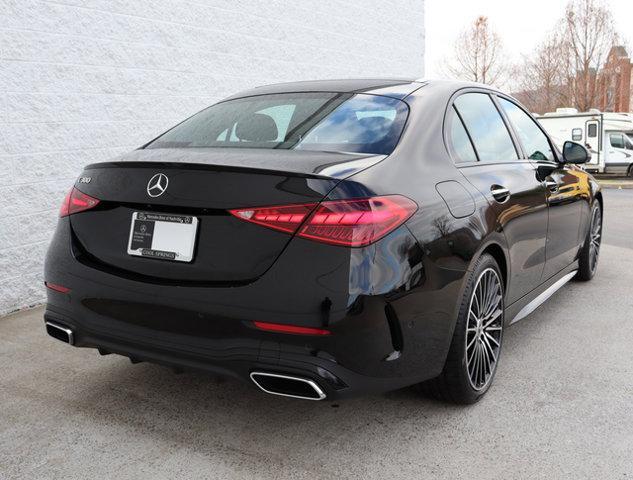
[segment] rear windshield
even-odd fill
[[[393,98],[364,94],[314,93],[290,93],[241,98],[216,104],[186,120],[150,143],[146,148],[189,148],[214,147],[252,148],[355,152],[378,154],[390,154],[397,144],[408,114],[408,106],[403,102]]]

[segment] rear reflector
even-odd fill
[[[69,288],[59,285],[48,282],[45,282],[45,286],[50,289],[61,293],[69,293],[71,290]]]
[[[323,329],[282,324],[254,321],[253,324],[259,329],[274,332],[304,335],[330,335],[331,333],[329,330]]]
[[[418,207],[412,200],[400,195],[383,196],[367,198],[327,201],[314,203],[230,210],[230,213],[240,219],[276,230],[313,240],[330,244],[357,247],[368,245],[377,241],[401,225],[416,212]]]
[[[72,214],[77,213],[91,209],[97,206],[99,202],[99,200],[84,193],[73,187],[65,197],[60,210],[60,217],[64,217]]]

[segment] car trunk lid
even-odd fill
[[[81,261],[115,274],[157,283],[227,285],[252,282],[267,271],[282,252],[292,237],[287,234],[240,221],[229,213],[228,209],[262,206],[320,202],[344,176],[350,175],[384,158],[377,156],[287,151],[272,152],[252,149],[156,149],[136,151],[115,161],[88,165],[74,187],[100,201],[96,208],[70,216],[76,254]],[[129,250],[133,218],[145,219],[194,218],[197,224],[191,261],[130,255]]]

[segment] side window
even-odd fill
[[[615,148],[625,148],[624,139],[622,134],[616,134],[612,133],[609,137],[611,146]]]
[[[456,163],[474,162],[477,161],[477,156],[463,124],[454,107],[452,107],[448,115],[448,137],[449,145],[453,158]]]
[[[575,128],[573,129],[572,130],[572,140],[577,142],[582,140],[582,129],[580,128]]]
[[[515,104],[503,98],[499,98],[499,102],[506,113],[524,147],[529,158],[533,160],[545,160],[554,161],[555,157],[549,141],[547,137],[533,120],[521,109]]]
[[[592,123],[588,125],[587,130],[587,135],[589,138],[593,138],[597,137],[597,124],[593,123]]]
[[[489,95],[484,93],[468,93],[460,96],[455,100],[454,105],[463,120],[464,124],[472,139],[480,161],[485,162],[503,162],[515,160],[519,158],[508,130],[501,116]]]

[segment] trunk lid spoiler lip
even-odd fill
[[[231,158],[213,158],[214,154],[209,156],[210,161],[205,162],[203,157],[187,159],[183,158],[174,161],[172,156],[175,152],[183,153],[176,149],[165,149],[164,159],[157,158],[156,153],[151,158],[144,158],[144,150],[140,149],[104,162],[91,163],[85,166],[83,170],[89,170],[103,168],[147,168],[151,169],[164,168],[176,168],[188,170],[226,171],[271,175],[283,174],[292,177],[343,180],[386,159],[389,155],[363,154],[344,152],[307,152],[312,158],[308,160],[297,159],[296,168],[288,168],[291,162],[276,162],[272,161],[270,165],[266,165],[266,157],[271,158],[271,152],[263,151],[261,166],[250,164],[234,164],[231,160],[240,158],[239,152],[230,152]],[[245,149],[244,157],[253,158],[254,154],[252,150]],[[287,152],[280,155],[287,156]]]

